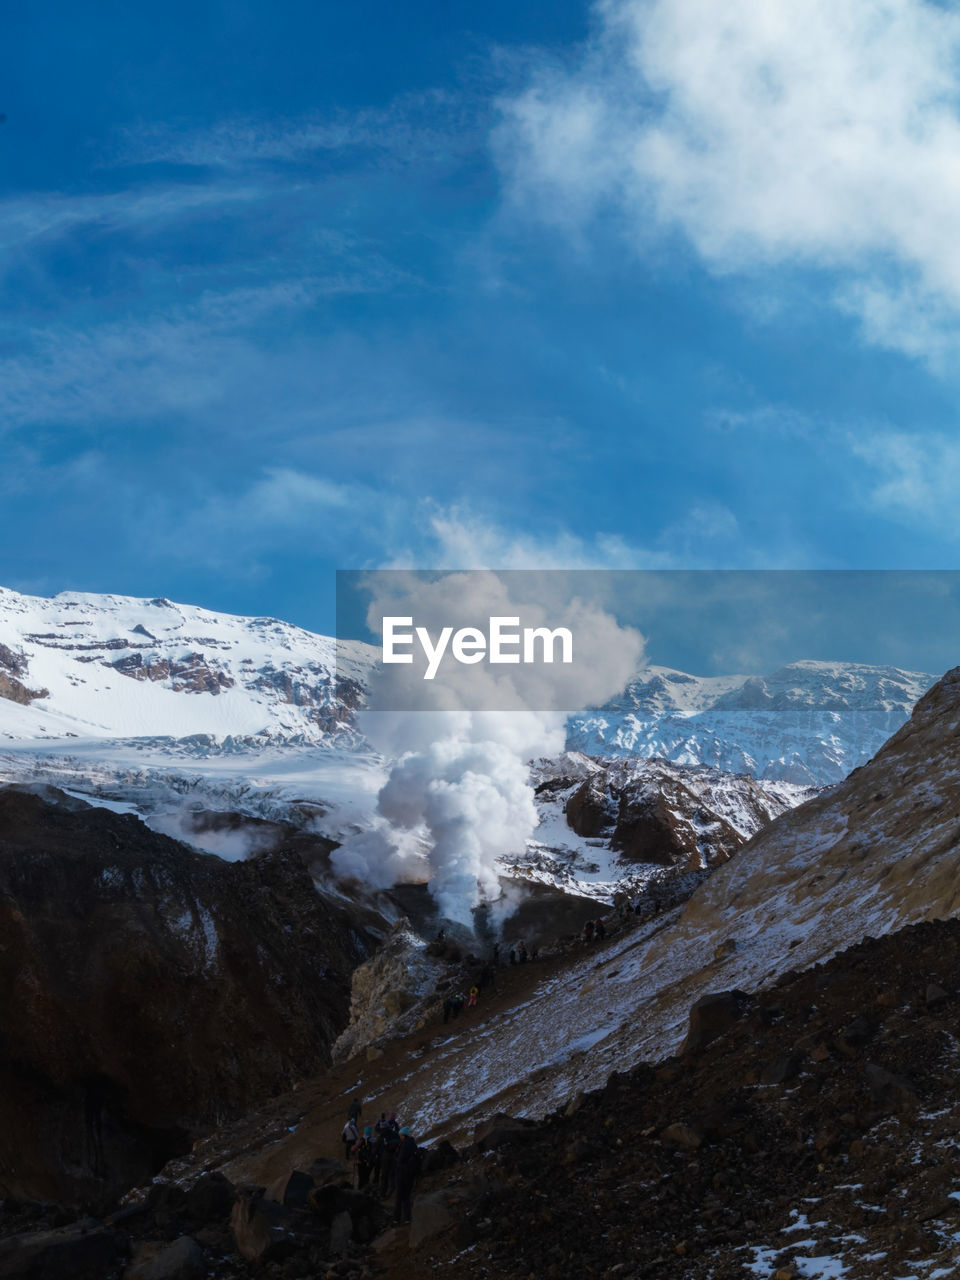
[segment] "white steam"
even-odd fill
[[[557,755],[564,749],[566,713],[602,702],[623,689],[641,662],[643,637],[597,607],[564,597],[561,574],[523,575],[522,581],[490,572],[452,573],[432,582],[417,574],[387,573],[369,578],[373,597],[367,623],[379,635],[382,616],[411,616],[435,635],[445,625],[482,625],[492,616],[520,616],[522,625],[571,628],[575,643],[575,661],[572,665],[447,666],[428,684],[415,664],[382,670],[383,689],[373,688],[371,703],[407,709],[365,712],[362,727],[369,740],[395,763],[378,797],[377,816],[371,828],[346,842],[331,856],[336,871],[384,888],[399,882],[427,882],[442,915],[469,925],[474,907],[500,898],[498,859],[521,853],[539,822],[528,770],[532,757]]]

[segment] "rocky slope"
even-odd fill
[[[298,1156],[277,1139],[303,1128],[315,1085],[263,1108],[259,1135],[249,1120],[233,1134],[234,1145],[249,1150],[226,1168],[240,1179],[259,1139],[262,1171],[272,1174],[265,1195],[210,1169],[214,1138],[194,1152],[192,1176],[181,1182],[185,1161],[170,1166],[151,1190],[106,1224],[65,1225],[68,1217],[45,1205],[0,1204],[0,1269],[23,1276],[42,1257],[50,1275],[72,1280],[150,1280],[158,1275],[240,1277],[408,1280],[435,1272],[460,1280],[563,1280],[572,1275],[680,1280],[822,1280],[952,1276],[960,1265],[960,1208],[955,1157],[960,1071],[955,1029],[960,1003],[960,923],[925,923],[861,944],[804,973],[789,972],[762,994],[725,993],[692,1010],[682,1053],[617,1071],[596,1091],[576,1095],[536,1123],[496,1114],[466,1135],[458,1153],[438,1145],[426,1158],[409,1228],[391,1225],[391,1201],[352,1190],[349,1170],[332,1157],[352,1078],[334,1074],[327,1081],[329,1124],[302,1139]],[[366,1110],[376,1113],[396,1097],[387,1089],[366,1096]]]
[[[599,946],[562,948],[527,965],[502,970],[503,982],[449,1028],[427,1008],[421,1026],[371,1060],[352,1060],[200,1144],[167,1172],[186,1182],[220,1167],[234,1183],[275,1187],[281,1199],[292,1170],[313,1168],[317,1153],[334,1153],[345,1097],[361,1096],[368,1111],[395,1107],[422,1138],[467,1144],[480,1133],[487,1156],[423,1184],[418,1254],[404,1233],[380,1240],[375,1256],[353,1256],[376,1228],[375,1215],[337,1192],[320,1233],[267,1266],[266,1275],[308,1274],[346,1250],[335,1274],[379,1271],[397,1279],[439,1266],[454,1278],[570,1274],[568,1257],[586,1274],[719,1279],[747,1275],[948,1275],[956,1268],[958,1237],[953,1157],[957,1063],[955,1018],[960,980],[960,924],[915,924],[960,912],[955,866],[960,839],[960,668],[922,698],[911,719],[871,761],[838,787],[781,816],[714,872],[684,907],[647,919],[611,920],[610,937]],[[224,1251],[225,1216],[208,1267],[221,1277],[248,1275],[251,1264]],[[147,1233],[197,1227],[184,1203],[181,1214],[146,1220]],[[245,1200],[239,1227],[265,1213]],[[529,1121],[495,1119],[498,1111]]]
[[[96,809],[56,791],[46,795],[0,788],[0,984],[4,993],[0,1060],[0,1187],[3,1193],[99,1204],[152,1174],[172,1153],[188,1147],[198,1134],[329,1063],[331,1045],[346,1021],[350,974],[372,945],[377,919],[321,897],[297,853],[276,853],[233,864],[202,855],[145,827],[137,818]]]
[[[705,1009],[691,1019],[690,1049],[680,1056],[614,1073],[603,1087],[528,1128],[500,1121],[495,1153],[472,1148],[467,1161],[427,1186],[409,1238],[434,1230],[414,1251],[399,1237],[389,1252],[385,1278],[438,1270],[456,1280],[521,1280],[582,1275],[717,1280],[756,1276],[790,1278],[953,1276],[960,1267],[960,1204],[955,1157],[960,1071],[955,1021],[960,1007],[960,924],[954,920],[917,926],[863,943],[802,974],[789,973],[760,996],[714,1002],[709,1040]]]
[[[456,1033],[433,1041],[427,1054],[411,1053],[403,1068],[402,1105],[424,1135],[462,1140],[475,1122],[498,1108],[533,1117],[548,1113],[576,1092],[601,1087],[611,1072],[673,1053],[684,1037],[688,1010],[701,996],[730,987],[755,992],[788,970],[806,968],[870,936],[889,933],[915,922],[960,913],[955,861],[960,841],[960,769],[956,757],[960,726],[960,668],[949,674],[923,698],[911,719],[874,758],[833,791],[781,816],[714,872],[683,907],[639,922],[635,918],[597,951],[574,951],[561,969],[531,965],[529,987],[516,1006],[482,1005]]]

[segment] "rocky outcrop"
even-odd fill
[[[453,1176],[424,1195],[425,1237],[416,1259],[420,1274],[467,1280],[584,1276],[664,1278],[847,1276],[873,1280],[909,1275],[956,1275],[960,1266],[960,1210],[955,1197],[954,1156],[960,1111],[956,1083],[957,960],[960,953],[960,923],[929,923],[866,942],[805,973],[787,975],[765,992],[738,1001],[741,1015],[703,1052],[617,1071],[570,1116],[554,1113],[532,1128],[524,1142],[504,1146],[494,1159],[468,1150]],[[480,1204],[447,1210],[445,1196],[485,1175],[490,1179]],[[413,1272],[398,1252],[393,1268],[383,1267],[384,1280],[400,1280]],[[931,977],[949,996],[931,1010],[924,993]],[[783,1061],[794,1064],[787,1074],[770,1068]],[[896,1001],[877,1002],[892,987]],[[852,1044],[849,1029],[862,1023]]]
[[[190,653],[179,659],[169,659],[165,657],[145,657],[141,652],[134,652],[109,664],[114,671],[136,679],[167,683],[174,692],[206,693],[219,694],[222,690],[234,687],[236,681],[223,671],[216,662],[208,659],[201,653]]]
[[[418,1004],[434,992],[438,979],[447,971],[443,961],[429,956],[424,942],[402,921],[394,930],[374,956],[355,970],[352,980],[349,1025],[337,1040],[333,1050],[334,1060],[342,1061],[376,1045],[381,1038],[410,1030],[419,1017]]]
[[[92,1219],[53,1230],[12,1235],[0,1241],[0,1276],[7,1280],[100,1280],[109,1275],[122,1257],[123,1245],[122,1236]]]
[[[22,652],[16,652],[7,645],[0,643],[0,697],[27,706],[32,700],[48,697],[50,692],[46,689],[29,689],[19,677],[27,675],[27,662]]]
[[[49,697],[49,692],[46,688],[31,690],[19,680],[3,672],[0,672],[0,697],[7,700],[23,705],[27,705],[34,700]]]
[[[602,840],[619,853],[622,861],[651,864],[678,870],[701,871],[721,865],[775,817],[813,794],[812,790],[759,781],[748,775],[730,775],[714,769],[679,765],[661,760],[627,762],[619,760],[590,760],[572,755],[566,758],[588,772],[578,785],[571,779],[551,778],[549,784],[552,794],[571,786],[563,802],[568,826],[579,836]],[[544,798],[545,782],[539,794]]]
[[[567,799],[565,809],[568,824],[576,834],[589,838],[596,838],[611,830],[617,819],[617,801],[610,793],[602,776],[594,776],[585,780]]]
[[[4,992],[0,1045],[0,1189],[5,1194],[98,1204],[152,1174],[169,1156],[187,1148],[198,1133],[329,1062],[331,1044],[346,1021],[350,973],[371,939],[342,910],[321,898],[299,856],[278,852],[231,864],[196,852],[145,827],[138,819],[98,809],[51,803],[45,797],[9,788],[0,791],[0,986]]]

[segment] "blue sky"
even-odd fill
[[[334,569],[386,565],[687,568],[956,568],[960,447],[956,424],[960,331],[960,16],[921,0],[744,0],[732,12],[707,0],[609,0],[601,12],[581,4],[214,3],[81,6],[41,2],[7,14],[0,109],[0,237],[3,301],[0,325],[0,582],[23,591],[84,590],[166,596],[242,613],[278,615],[320,631],[334,628]]]

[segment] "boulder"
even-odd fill
[[[682,1122],[676,1122],[669,1125],[659,1133],[659,1141],[688,1150],[696,1150],[702,1145],[702,1135],[690,1126]]]
[[[0,1277],[4,1280],[101,1280],[117,1262],[121,1252],[121,1239],[114,1231],[88,1219],[57,1230],[18,1234],[0,1241]]]
[[[742,991],[736,989],[704,996],[695,1003],[690,1011],[688,1033],[680,1052],[684,1054],[699,1052],[724,1033],[744,1016],[750,1004],[750,997]]]
[[[460,1158],[455,1148],[448,1141],[442,1141],[434,1146],[424,1149],[421,1166],[421,1173],[425,1175],[441,1171],[457,1163]]]
[[[859,1016],[855,1018],[840,1031],[836,1039],[837,1048],[847,1057],[855,1057],[858,1050],[871,1040],[875,1033],[875,1028],[865,1017]]]
[[[535,1134],[537,1126],[533,1121],[509,1116],[504,1113],[497,1113],[492,1117],[477,1124],[474,1131],[474,1143],[477,1150],[481,1152],[527,1139]]]
[[[385,1252],[393,1247],[397,1242],[400,1233],[396,1227],[391,1227],[380,1233],[372,1242],[372,1247],[375,1253],[380,1253]]]
[[[793,1053],[774,1060],[761,1071],[759,1081],[762,1085],[779,1085],[794,1079],[798,1073],[799,1067],[802,1060],[802,1055]]]
[[[206,1274],[207,1266],[204,1253],[195,1240],[188,1236],[182,1236],[171,1244],[147,1242],[138,1246],[131,1264],[124,1272],[124,1280],[198,1280]]]
[[[863,1068],[867,1083],[874,1098],[879,1102],[893,1102],[899,1105],[909,1104],[916,1101],[916,1090],[907,1080],[872,1062],[866,1062]]]
[[[213,1172],[201,1176],[186,1193],[186,1212],[193,1221],[203,1224],[224,1220],[230,1217],[237,1194],[232,1183],[221,1172]]]
[[[351,1182],[351,1172],[341,1160],[321,1157],[313,1161],[309,1168],[308,1173],[317,1189],[333,1185],[349,1186]]]
[[[412,1214],[408,1239],[410,1248],[416,1248],[424,1241],[440,1233],[452,1225],[455,1221],[447,1193],[441,1190],[433,1193],[417,1195],[412,1203]]]
[[[247,1261],[257,1263],[286,1256],[293,1244],[289,1234],[292,1226],[292,1211],[279,1203],[264,1199],[264,1189],[257,1187],[239,1188],[231,1217],[230,1225],[237,1251]]]
[[[151,1186],[146,1200],[147,1209],[159,1225],[167,1224],[185,1212],[187,1204],[187,1193],[180,1185],[168,1182],[157,1182]]]
[[[295,1207],[303,1209],[310,1207],[310,1195],[315,1190],[316,1182],[310,1173],[300,1170],[294,1170],[280,1179],[269,1190],[270,1199],[288,1207]]]
[[[354,1238],[364,1240],[370,1239],[380,1224],[380,1218],[386,1214],[386,1208],[374,1196],[346,1187],[328,1186],[313,1190],[309,1201],[314,1220],[318,1220],[330,1228],[337,1217],[344,1212],[348,1213],[353,1223]]]

